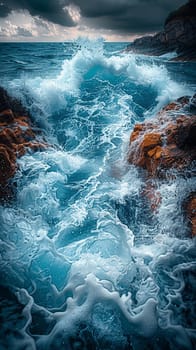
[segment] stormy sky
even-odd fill
[[[126,40],[145,33],[153,33],[161,29],[168,14],[186,2],[186,0],[0,0],[0,41],[59,41],[72,39],[82,35],[93,37],[103,36],[108,40]]]

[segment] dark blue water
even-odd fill
[[[159,109],[170,101],[184,95],[192,95],[196,87],[195,64],[168,62],[167,58],[153,58],[123,53],[126,43],[111,43],[105,44],[101,41],[91,42],[83,40],[74,43],[0,44],[0,69],[1,83],[13,96],[20,98],[42,130],[50,147],[44,151],[26,155],[18,160],[19,168],[14,180],[17,184],[17,197],[14,203],[0,208],[0,272],[1,276],[0,307],[0,349],[19,350],[95,349],[100,350],[137,350],[194,349],[195,252],[194,241],[186,236],[186,224],[183,220],[180,203],[188,193],[194,190],[194,180],[182,177],[158,184],[162,197],[162,202],[157,213],[152,214],[146,207],[142,196],[143,178],[136,168],[127,164],[129,137],[135,123],[154,116]]]

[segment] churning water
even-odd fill
[[[134,167],[127,164],[129,137],[135,123],[153,116],[163,106],[170,101],[184,95],[192,95],[196,86],[195,63],[168,63],[165,58],[152,58],[124,53],[125,43],[105,44],[100,40],[93,42],[81,40],[74,43],[56,44],[1,44],[0,70],[1,84],[14,96],[21,99],[44,134],[49,146],[46,150],[26,155],[18,160],[19,168],[14,180],[17,185],[17,198],[12,204],[0,207],[0,273],[1,277],[0,302],[0,350],[19,350],[94,350],[165,350],[194,349],[195,287],[195,241],[186,236],[186,224],[183,220],[180,203],[194,187],[193,179],[180,176],[159,185],[163,200],[158,212],[153,214],[148,209],[141,193],[144,185],[142,174]]]

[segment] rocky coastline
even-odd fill
[[[17,159],[22,156],[27,152],[32,152],[46,148],[46,144],[37,127],[33,123],[26,109],[22,106],[21,102],[9,96],[5,89],[0,86],[0,203],[7,201],[14,197],[15,186],[12,180],[18,168]]]
[[[130,141],[128,157],[128,162],[144,170],[144,174],[146,186],[143,191],[143,195],[148,198],[152,211],[157,211],[162,199],[157,184],[175,178],[180,175],[187,173],[189,177],[193,177],[193,169],[196,158],[196,94],[192,97],[184,97],[180,98],[176,101],[170,103],[161,110],[156,117],[141,124],[136,124],[130,137]],[[184,214],[189,222],[190,230],[192,236],[196,236],[196,191],[188,194],[183,203],[181,203]]]
[[[196,0],[190,0],[189,2],[170,14],[166,20],[164,26],[163,30],[154,35],[145,36],[137,39],[127,47],[127,51],[130,51],[135,53],[155,56],[159,56],[167,53],[176,52],[176,56],[171,60],[178,61],[196,61]]]
[[[128,162],[136,166],[144,171],[144,177],[145,186],[142,195],[146,197],[150,205],[152,212],[156,212],[161,204],[162,199],[158,189],[157,182],[166,181],[188,171],[189,177],[193,175],[193,165],[196,158],[196,94],[192,97],[182,97],[166,106],[152,119],[139,124],[136,124],[130,137],[130,142],[128,156]],[[0,88],[0,200],[1,204],[9,202],[14,196],[16,190],[14,180],[14,176],[18,168],[17,159],[22,156],[27,152],[32,152],[45,149],[47,145],[41,132],[32,121],[29,114],[19,101],[13,98],[2,88]],[[196,192],[188,193],[183,203],[181,203],[185,218],[189,223],[190,231],[192,236],[196,236]]]

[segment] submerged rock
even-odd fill
[[[185,61],[190,60],[196,60],[196,49],[195,45],[196,39],[196,4],[195,0],[190,0],[188,3],[181,7],[177,10],[171,13],[166,20],[163,31],[160,32],[153,36],[147,36],[137,39],[131,44],[126,48],[136,53],[140,53],[150,55],[161,55],[170,52],[177,51],[178,56],[172,60],[181,60]]]
[[[11,197],[13,193],[13,187],[10,181],[13,177],[17,169],[17,158],[25,154],[25,152],[29,150],[33,151],[42,149],[46,147],[46,144],[43,142],[39,142],[36,138],[37,133],[35,127],[34,127],[26,110],[25,110],[20,102],[10,97],[4,89],[0,87],[0,201],[5,200]]]
[[[149,120],[140,124],[136,124],[130,138],[130,143],[128,157],[128,162],[146,170],[146,181],[147,185],[143,192],[150,202],[152,210],[155,211],[161,202],[160,193],[157,191],[155,183],[158,181],[163,181],[174,178],[178,173],[182,173],[191,168],[194,160],[196,160],[196,119],[195,110],[193,107],[194,98],[185,97],[181,98],[176,101],[169,104],[163,108],[153,120]],[[188,202],[186,213],[191,223],[192,236],[196,234],[196,220],[195,216],[196,208],[196,196]],[[190,170],[189,175],[192,174]]]

